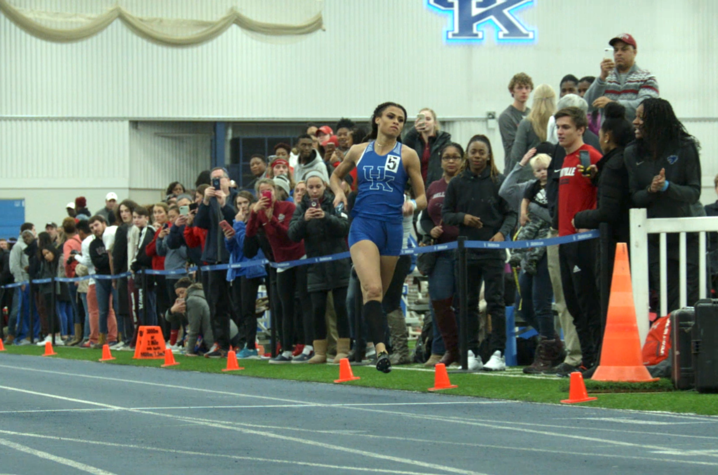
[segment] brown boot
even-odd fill
[[[105,333],[101,333],[100,332],[99,337],[98,345],[101,349],[103,345],[107,343],[107,334]]]
[[[327,359],[326,355],[327,347],[327,340],[326,339],[322,340],[314,340],[313,343],[314,352],[314,356],[307,361],[307,363],[312,364],[322,364],[326,363]]]
[[[425,367],[433,368],[436,364],[440,362],[443,356],[443,355],[434,354],[432,353],[430,357],[424,364]]]
[[[337,352],[336,356],[333,360],[333,363],[338,364],[340,363],[341,359],[347,358],[350,350],[350,338],[338,338],[336,346]]]
[[[534,360],[531,366],[526,367],[523,369],[523,373],[528,374],[542,374],[553,367],[555,362],[560,355],[562,347],[556,344],[556,340],[549,340],[544,337],[540,337],[540,341],[536,351]]]
[[[7,335],[4,342],[5,345],[12,345],[15,338],[13,335]]]
[[[460,356],[458,340],[458,328],[454,311],[452,306],[453,298],[448,299],[432,301],[432,305],[435,313],[435,321],[442,335],[446,351],[439,362],[448,367],[453,363],[458,363],[460,360]]]
[[[68,346],[75,346],[81,342],[83,338],[83,329],[82,324],[74,324],[74,334],[73,338],[68,344]]]
[[[392,365],[410,364],[411,360],[408,345],[408,332],[405,319],[402,311],[398,309],[387,314],[387,320],[390,332],[393,352],[390,359]]]

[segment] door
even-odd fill
[[[11,199],[0,200],[0,238],[4,238],[6,239],[12,237],[16,238],[19,234],[21,225],[25,222],[25,203],[24,199],[13,200]]]

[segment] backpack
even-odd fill
[[[672,346],[670,322],[670,315],[656,319],[651,327],[642,350],[642,356],[644,365],[649,366],[653,366],[668,358]]]

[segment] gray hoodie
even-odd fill
[[[305,181],[305,178],[308,173],[312,171],[317,171],[322,174],[323,179],[327,184],[329,181],[329,175],[326,163],[324,161],[317,151],[313,149],[314,159],[309,161],[306,165],[299,163],[298,162],[294,170],[294,178],[295,182]]]
[[[17,241],[10,253],[10,270],[14,277],[16,283],[24,282],[29,280],[29,276],[25,269],[25,267],[29,266],[29,258],[24,252],[27,246],[22,239],[22,236],[19,236]]]
[[[187,288],[185,299],[186,309],[186,314],[172,314],[169,309],[167,312],[167,320],[170,322],[180,322],[184,325],[187,325],[187,341],[185,346],[190,352],[194,352],[198,336],[202,334],[205,343],[207,348],[211,348],[214,343],[214,339],[210,317],[210,312],[203,289],[202,284],[196,283]],[[230,318],[230,339],[235,337],[239,333],[236,325]]]

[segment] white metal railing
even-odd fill
[[[642,346],[645,341],[649,328],[649,275],[648,234],[659,234],[660,258],[660,316],[667,315],[668,305],[667,278],[667,233],[679,233],[679,302],[681,307],[687,306],[687,272],[686,249],[686,233],[699,233],[699,298],[706,298],[707,289],[706,246],[706,233],[718,231],[718,217],[664,218],[648,219],[646,208],[630,209],[630,248],[631,276],[638,328]]]

